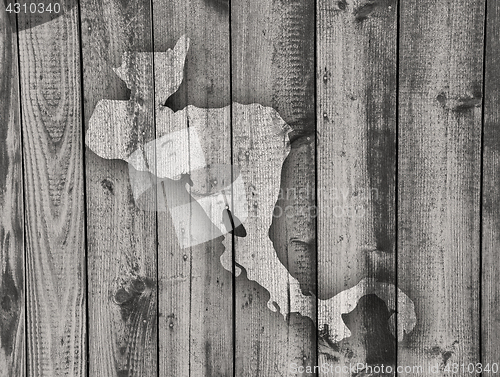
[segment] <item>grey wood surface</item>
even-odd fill
[[[87,363],[86,340],[86,269],[83,146],[83,141],[79,25],[78,13],[73,2],[69,1],[64,4],[69,10],[64,16],[48,22],[49,14],[20,14],[17,21],[25,27],[18,35],[20,76],[20,102],[22,109],[22,131],[23,139],[25,236],[26,332],[27,376],[64,375],[85,377]],[[31,22],[37,23],[37,28],[30,28]]]
[[[65,0],[59,14],[8,13],[4,8],[14,1],[6,0],[0,8],[0,357],[0,377],[21,376],[331,376],[313,367],[323,364],[341,367],[356,363],[412,368],[399,375],[471,375],[465,368],[480,361],[491,370],[499,355],[498,229],[500,224],[499,189],[499,4],[490,0],[439,1],[423,0],[287,0]],[[247,235],[219,232],[224,215],[215,201],[202,209],[202,200],[220,194],[223,186],[233,213],[242,198],[250,214],[243,221]],[[192,176],[162,177],[167,151],[159,139],[187,127],[187,140],[173,153],[186,159]],[[101,152],[120,148],[144,159],[145,167]],[[333,374],[344,376],[393,375],[345,369]],[[198,160],[201,145],[206,166],[193,172]],[[237,176],[244,180],[244,194],[237,198]],[[136,197],[140,185],[151,186],[146,196]],[[207,242],[193,242],[204,226]],[[416,327],[407,317],[415,305]]]
[[[481,330],[482,338],[482,363],[490,365],[496,361],[500,352],[500,344],[499,340],[500,328],[498,320],[499,316],[500,291],[498,283],[498,276],[500,269],[498,263],[497,252],[500,241],[500,222],[499,218],[500,210],[500,188],[500,77],[498,73],[500,69],[500,55],[498,51],[500,47],[500,30],[498,26],[500,18],[500,3],[492,1],[487,1],[487,24],[485,46],[484,105],[483,156],[482,225],[482,274],[481,278],[482,290]]]
[[[17,38],[16,18],[10,16],[0,5],[0,73],[0,122],[1,126],[0,131],[0,257],[1,267],[0,290],[0,376],[5,377],[14,375],[19,376],[26,376],[25,364],[26,360],[25,349],[25,323],[24,244],[22,153],[20,113]]]
[[[381,282],[395,283],[395,197],[397,48],[397,1],[366,2],[324,1],[318,1],[317,48],[318,189],[318,298],[327,299],[355,285],[366,276]],[[394,365],[396,359],[394,338],[388,328],[389,307],[377,297],[369,296],[361,305],[360,309],[348,315],[347,324],[352,335],[340,342],[340,365],[363,363]],[[329,340],[329,329],[323,329],[324,337]],[[320,360],[328,362],[327,352]]]
[[[87,213],[89,317],[89,375],[112,376],[155,376],[158,367],[157,350],[157,264],[155,203],[151,201],[145,211],[135,206],[132,192],[128,165],[123,161],[102,159],[87,147],[85,171],[86,183]],[[140,1],[123,2],[112,0],[85,0],[80,2],[81,16],[85,126],[85,130],[99,100],[130,101],[132,107],[138,87],[127,88],[126,83],[112,70],[122,65],[123,54],[127,52],[150,51],[152,47],[151,10],[149,3]],[[137,134],[140,140],[150,140],[155,136],[153,99],[154,94],[152,89],[142,112],[130,115],[137,126]],[[152,57],[143,72],[149,72],[147,86],[153,88],[153,65]],[[121,114],[110,114],[118,119]]]
[[[256,103],[274,108],[293,129],[289,136],[292,142],[290,151],[279,174],[269,180],[269,186],[279,190],[279,196],[275,199],[274,217],[261,208],[256,209],[260,218],[272,218],[272,222],[261,227],[261,237],[269,237],[273,248],[272,252],[287,269],[291,276],[299,281],[301,290],[307,295],[316,294],[316,279],[315,218],[310,214],[315,202],[315,178],[314,57],[314,2],[301,1],[231,1],[232,69],[232,98],[234,102],[246,104]],[[283,314],[289,308],[281,307],[281,315],[272,312],[267,308],[268,294],[261,286],[241,275],[235,281],[236,302],[235,307],[235,367],[236,375],[272,375],[287,374],[290,364],[294,363],[300,366],[316,365],[316,331],[311,319],[297,313]],[[245,129],[252,126],[233,116],[233,153],[235,164],[244,157],[239,152],[238,139],[250,137]],[[265,240],[249,247],[242,245],[241,239],[235,239],[235,257],[245,253],[262,254],[265,247]],[[272,168],[272,159],[281,152],[270,149],[266,156],[260,160],[255,168],[263,172]],[[301,305],[290,287],[283,286],[281,292],[287,296],[287,306]],[[315,314],[315,304],[312,300],[301,310]]]
[[[213,236],[209,241],[180,249],[170,214],[159,213],[158,222],[159,250],[160,261],[159,268],[160,297],[159,310],[162,314],[160,318],[160,373],[164,375],[189,376],[231,375],[233,371],[233,282],[231,273],[223,268],[219,257],[226,251],[222,243],[223,237],[231,239],[230,233],[220,237]],[[230,171],[231,161],[231,123],[230,112],[218,119],[212,118],[208,109],[230,105],[230,57],[229,16],[228,7],[215,1],[195,0],[190,1],[178,0],[171,1],[153,0],[154,51],[159,52],[172,48],[184,34],[189,38],[189,44],[182,83],[178,91],[168,98],[157,99],[175,111],[186,109],[185,116],[190,119],[196,113],[200,119],[199,123],[209,127],[207,134],[207,143],[213,145],[205,155],[206,169],[193,172],[199,180],[206,180],[208,194],[223,181],[218,175],[216,167],[224,164]],[[187,208],[193,216],[185,231],[186,236],[194,236],[200,219],[196,214],[197,203],[191,198]],[[189,158],[193,159],[196,152],[193,141],[189,140]],[[166,192],[175,192],[172,186],[167,186]],[[190,196],[195,188],[187,188]],[[194,106],[203,110],[198,111],[188,106]],[[220,219],[223,213],[216,213],[216,217]]]
[[[444,365],[476,363],[480,361],[480,211],[480,189],[482,114],[481,101],[483,78],[482,71],[483,35],[485,17],[483,1],[444,2],[424,1],[406,1],[401,4],[400,37],[398,185],[398,286],[410,295],[414,301],[418,322],[416,328],[399,347],[398,364],[402,366],[438,366],[443,374]]]

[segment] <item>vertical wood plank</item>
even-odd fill
[[[498,278],[500,271],[500,266],[497,256],[497,251],[500,246],[500,113],[500,78],[498,74],[500,67],[500,27],[500,3],[488,0],[487,4],[486,55],[485,67],[484,118],[483,180],[483,191],[482,203],[483,207],[482,258],[483,273],[482,278],[482,290],[483,294],[482,301],[482,361],[483,365],[494,363],[500,353],[500,290],[498,286]]]
[[[315,2],[300,0],[287,1],[277,0],[259,0],[253,3],[246,0],[238,0],[231,3],[232,23],[231,27],[232,41],[232,57],[233,67],[232,74],[233,90],[232,95],[235,102],[246,104],[255,103],[274,108],[287,123],[293,127],[296,136],[292,135],[292,139],[305,134],[309,135],[314,134],[315,122],[314,94],[315,82],[315,59],[314,55],[315,21]]]
[[[326,300],[354,286],[364,278],[373,278],[380,282],[395,283],[395,187],[396,137],[397,1],[390,0],[376,1],[336,1],[318,0],[317,47],[318,193],[318,294],[319,300]],[[368,295],[360,301],[356,310],[343,319],[352,334],[339,334],[344,340],[339,343],[339,364],[359,363],[394,365],[396,356],[395,337],[390,331],[387,320],[392,313],[390,303]],[[330,324],[317,323],[326,341],[339,331]],[[326,351],[319,362],[328,362]],[[386,294],[395,300],[394,292]]]
[[[36,14],[19,14],[18,22],[24,26],[19,34],[19,48],[22,114],[26,223],[26,274],[27,316],[27,374],[31,376],[86,376],[86,360],[85,262],[84,218],[83,135],[81,113],[80,52],[78,14],[75,1],[68,1],[61,5],[68,11],[62,16],[51,21],[50,13]],[[37,24],[37,28],[30,28],[33,24]]]
[[[293,128],[291,149],[284,163],[276,162],[283,150],[271,150],[272,140],[268,140],[268,151],[258,161],[251,156],[258,154],[259,147],[245,149],[246,139],[258,144],[259,133],[266,133],[267,124],[255,122],[251,114],[233,112],[233,153],[235,166],[250,159],[249,174],[254,179],[246,183],[255,191],[255,200],[248,203],[250,215],[248,225],[252,231],[261,231],[258,235],[248,234],[249,240],[235,239],[235,261],[247,260],[248,277],[244,274],[236,279],[236,331],[235,371],[237,375],[298,375],[291,366],[304,367],[316,365],[315,301],[311,293],[316,293],[316,253],[314,209],[315,201],[315,160],[314,137],[315,130],[314,97],[314,2],[301,0],[287,1],[261,0],[256,1],[238,0],[231,2],[232,66],[232,96],[234,102],[249,104],[255,103],[272,108]],[[280,306],[280,315],[270,310],[268,300],[278,299],[281,294],[287,297],[287,307]],[[273,175],[266,182],[265,191],[259,191],[259,178],[267,176],[271,171]],[[275,286],[281,281],[285,283],[276,287],[277,292],[268,291],[265,280],[271,280]],[[272,258],[260,265],[258,259],[268,255]],[[273,204],[268,208],[263,205],[268,200]],[[306,313],[311,313],[312,320],[306,317]],[[277,197],[266,197],[277,192]],[[295,311],[300,307],[302,316]],[[249,281],[250,276],[257,281]]]
[[[19,376],[25,376],[25,302],[24,279],[24,237],[21,138],[19,83],[16,21],[14,16],[9,17],[4,6],[0,4],[0,73],[0,135],[0,278],[0,377]]]
[[[418,366],[425,369],[432,365],[437,365],[442,376],[446,365],[452,370],[452,364],[475,363],[480,361],[479,327],[480,243],[480,186],[482,75],[484,12],[484,1],[439,2],[410,0],[401,3],[399,119],[398,216],[398,285],[414,300],[417,317],[417,326],[398,350],[398,365],[403,366]]]
[[[119,160],[104,160],[87,148],[86,155],[86,167],[88,234],[90,375],[101,376],[154,376],[157,372],[157,261],[155,202],[147,203],[145,208],[139,208],[134,201],[127,162]],[[129,88],[113,69],[121,66],[125,53],[152,52],[151,11],[149,2],[139,1],[124,2],[116,0],[83,0],[81,6],[84,76],[85,121],[86,127],[100,99],[110,118],[118,122],[124,114],[137,126],[134,130],[138,145],[155,138],[154,109],[153,58],[131,62]],[[139,96],[144,101],[142,111],[115,114],[112,104],[123,103],[133,109]],[[113,143],[120,143],[119,135],[109,135]]]
[[[219,257],[226,251],[222,243],[223,238],[214,236],[212,240],[185,248],[180,245],[172,223],[176,220],[169,213],[162,212],[158,217],[159,257],[159,309],[162,314],[159,324],[160,344],[160,374],[183,376],[231,376],[233,372],[233,286],[231,273],[223,268]],[[182,35],[186,35],[190,40],[185,66],[183,81],[178,91],[169,98],[156,98],[174,110],[183,110],[183,118],[191,127],[196,126],[203,136],[202,144],[207,146],[204,157],[207,165],[205,169],[189,172],[196,185],[192,188],[181,182],[181,193],[192,196],[199,181],[206,181],[204,188],[210,194],[222,180],[218,175],[216,167],[223,165],[230,170],[231,162],[230,87],[229,9],[225,1],[195,0],[154,0],[154,49],[158,52],[172,48]],[[190,219],[185,230],[186,235],[193,236],[206,225],[195,215],[199,204],[189,196]],[[176,197],[174,183],[170,182],[166,188],[166,197]],[[195,143],[190,139],[190,160],[198,153],[194,148]],[[227,244],[231,247],[231,234],[225,234]],[[212,218],[221,218],[222,213],[215,213]],[[222,107],[219,111],[214,112],[210,110]],[[159,109],[158,114],[169,110]],[[206,232],[210,233],[213,229],[207,228]]]

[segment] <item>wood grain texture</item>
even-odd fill
[[[272,223],[270,229],[261,229],[262,238],[269,237],[274,248],[273,252],[278,264],[283,264],[290,274],[288,282],[294,284],[297,279],[303,294],[309,297],[316,292],[316,250],[314,208],[315,204],[315,160],[314,137],[315,130],[314,97],[314,2],[301,0],[287,1],[263,0],[255,1],[240,0],[231,2],[232,68],[232,93],[233,101],[246,104],[256,103],[274,108],[283,119],[294,129],[290,136],[293,142],[289,155],[277,174],[269,179],[266,188],[270,193],[279,188],[279,196],[275,200],[274,216],[265,213],[266,208],[261,208],[266,192],[255,191],[255,203],[250,206],[251,213],[257,214],[261,223],[266,225],[266,218],[271,217]],[[291,372],[290,364],[306,367],[316,365],[316,330],[312,320],[292,312],[286,319],[282,316],[292,309],[300,307],[301,313],[311,313],[314,320],[316,308],[313,299],[305,304],[302,295],[285,285],[281,293],[288,296],[288,307],[281,307],[281,316],[268,309],[269,293],[257,282],[247,280],[247,276],[243,275],[235,280],[236,302],[236,336],[235,365],[236,375],[302,375]],[[233,114],[233,149],[234,161],[244,162],[245,158],[239,150],[244,148],[241,138],[257,139],[265,124],[248,124],[245,119],[236,119]],[[257,161],[252,160],[253,175],[258,174],[264,176],[274,169],[273,161],[280,152],[269,148],[267,154]],[[245,248],[243,240],[237,239],[235,245],[235,258],[241,259],[240,253],[255,254],[254,262],[264,253],[265,241],[254,242]],[[276,276],[279,272],[273,270],[270,275]],[[254,128],[250,135],[247,128]]]
[[[281,181],[279,198],[276,203],[269,235],[278,258],[290,273],[289,282],[293,276],[299,283],[301,292],[308,297],[316,293],[316,272],[315,195],[315,140],[313,136],[303,136],[295,140],[281,170]],[[293,312],[285,322],[282,318],[276,318],[269,311],[265,312],[261,302],[257,301],[252,308],[241,307],[240,325],[246,332],[238,332],[243,341],[245,335],[250,339],[255,336],[255,332],[248,333],[252,326],[243,326],[244,321],[250,321],[256,328],[259,323],[257,317],[263,318],[269,327],[270,339],[262,338],[260,347],[251,352],[263,353],[267,347],[275,352],[276,358],[270,358],[270,362],[279,363],[279,371],[284,375],[292,375],[289,370],[292,363],[305,367],[317,365],[316,328],[314,324],[316,309],[315,300],[311,300],[311,307],[300,308],[305,313],[312,313],[313,320]],[[294,298],[289,288],[291,306],[300,299]],[[242,341],[241,354],[246,351]],[[248,359],[241,366],[243,371],[243,366],[252,360]],[[248,284],[241,284],[244,288]],[[276,341],[282,339],[281,344]]]
[[[22,167],[21,148],[21,126],[20,121],[18,60],[16,22],[14,16],[10,19],[4,8],[0,4],[0,70],[1,74],[0,79],[0,274],[0,377],[26,376],[25,363],[25,302],[24,279],[24,236]]]
[[[320,1],[317,6],[317,50],[318,190],[318,297],[325,300],[353,286],[366,277],[375,278],[380,282],[394,283],[395,228],[396,92],[397,2],[389,0],[375,1]],[[353,335],[339,343],[339,363],[395,364],[395,337],[389,330],[387,321],[389,317],[388,304],[373,296],[366,296],[359,304],[358,308],[344,319]],[[329,330],[318,323],[324,339],[329,340]],[[329,360],[326,351],[321,360]]]
[[[500,353],[500,291],[498,287],[500,234],[500,77],[500,4],[490,0],[435,1],[429,0],[151,0],[63,0],[60,14],[22,14],[9,18],[4,6],[0,5],[0,337],[0,376],[145,377],[158,376],[289,376],[332,375],[313,369],[315,365],[347,366],[358,363],[411,366],[410,375],[451,375],[452,364],[495,363]],[[227,186],[241,176],[249,217],[243,220],[246,236],[235,236],[213,226],[224,219],[219,203],[200,204]],[[93,139],[118,142],[127,153],[141,147],[149,173],[138,172],[126,161],[100,158],[99,151],[83,148],[85,131],[97,107],[116,128],[93,126]],[[188,174],[156,180],[162,169],[176,168],[161,143],[149,143],[188,126],[187,143],[174,152],[187,158],[181,164]],[[187,55],[181,87],[171,96],[181,70],[163,53],[178,43]],[[417,326],[397,344],[394,330],[402,331],[408,308],[415,303]],[[139,203],[136,183],[154,188]],[[410,297],[397,303],[395,285]],[[198,145],[208,166],[196,170],[199,156]],[[328,322],[346,306],[341,322]],[[119,125],[133,125],[128,133],[119,133]],[[398,311],[397,329],[392,321],[393,309]],[[233,185],[229,205],[235,209]],[[281,307],[269,308],[274,297]],[[200,236],[210,241],[189,243]],[[431,365],[440,371],[427,373]],[[372,374],[358,370],[357,376]],[[471,375],[459,369],[457,375]]]
[[[495,362],[500,352],[500,290],[498,286],[498,278],[500,271],[500,266],[497,255],[500,245],[500,106],[500,78],[498,74],[500,67],[500,31],[499,27],[500,19],[500,3],[492,1],[487,1],[487,13],[485,76],[484,107],[483,191],[482,203],[483,207],[482,258],[482,310],[481,314],[482,332],[482,363],[486,364]]]
[[[24,25],[33,22],[39,25],[35,28],[23,27],[19,39],[25,194],[26,242],[27,348],[27,376],[86,376],[86,310],[84,215],[83,129],[81,120],[80,55],[78,13],[73,6],[74,2],[69,1],[62,5],[74,9],[51,21],[40,23],[38,17],[50,18],[50,14],[19,14],[18,22]]]
[[[401,3],[400,36],[399,116],[398,217],[398,286],[414,300],[417,314],[417,326],[398,350],[398,364],[402,366],[421,366],[438,365],[442,376],[445,365],[480,362],[479,326],[480,246],[480,188],[482,68],[484,17],[484,1],[441,2],[412,0]]]
[[[292,136],[292,140],[299,136],[314,134],[315,122],[315,77],[315,49],[314,45],[315,29],[314,2],[302,0],[285,1],[281,0],[260,0],[253,2],[246,0],[231,1],[232,25],[232,53],[233,69],[231,73],[233,85],[232,97],[235,102],[247,104],[256,103],[276,109],[282,118],[294,129],[296,136]]]
[[[88,232],[89,340],[89,363],[90,375],[101,376],[155,376],[157,369],[157,287],[156,202],[145,203],[145,208],[137,208],[132,192],[128,164],[120,160],[103,160],[87,148],[86,155],[86,173]],[[143,111],[126,113],[136,125],[134,131],[139,145],[155,138],[154,111],[153,57],[137,67],[129,89],[112,69],[122,66],[123,53],[152,52],[151,11],[149,3],[141,1],[93,0],[83,0],[81,5],[84,75],[85,122],[86,127],[99,100],[127,101],[130,109],[142,97]],[[112,117],[120,118],[119,114],[108,114]]]
[[[159,253],[159,309],[162,314],[159,324],[160,344],[160,374],[182,376],[231,376],[233,372],[233,293],[232,274],[223,268],[220,259],[222,254],[232,250],[225,250],[220,236],[207,242],[182,249],[173,228],[173,219],[169,214],[159,213],[158,219]],[[207,128],[207,136],[203,142],[211,146],[204,156],[208,169],[190,173],[204,175],[209,191],[221,181],[213,167],[222,164],[231,169],[231,134],[230,111],[223,111],[221,117],[212,118],[208,109],[230,105],[230,75],[229,14],[225,2],[202,0],[153,0],[154,50],[159,52],[173,47],[182,34],[191,39],[184,72],[184,80],[177,92],[169,98],[160,99],[173,110],[184,109],[188,104],[206,110],[204,115],[199,115],[198,123]],[[187,225],[185,235],[192,235],[196,230],[199,220],[194,214],[199,204],[191,198],[189,202],[191,220]],[[188,117],[204,113],[187,108],[186,115]],[[190,139],[190,160],[197,153]],[[166,195],[171,195],[173,189],[167,187]],[[192,190],[184,183],[181,190]],[[228,233],[225,237],[231,239]]]

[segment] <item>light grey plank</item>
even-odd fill
[[[155,203],[147,203],[146,208],[141,208],[134,202],[129,167],[126,162],[115,159],[105,159],[95,153],[100,150],[93,143],[94,139],[107,140],[103,144],[111,148],[121,145],[120,134],[109,131],[109,127],[125,128],[128,120],[132,125],[130,131],[136,135],[137,145],[155,138],[155,127],[153,122],[154,106],[152,100],[154,96],[152,55],[144,61],[137,59],[129,68],[124,77],[120,77],[114,69],[122,66],[125,54],[133,54],[137,51],[152,52],[151,13],[149,3],[141,1],[124,2],[112,0],[85,0],[80,3],[81,12],[82,46],[84,70],[83,81],[85,106],[87,207],[89,316],[89,361],[90,375],[109,376],[151,376],[157,373],[157,295],[156,224]],[[136,105],[138,92],[144,102],[142,111],[131,111]],[[89,131],[89,124],[98,124],[95,130]]]
[[[69,10],[63,16],[50,20],[50,13],[36,14],[20,12],[17,19],[20,25],[19,48],[22,118],[26,232],[27,374],[31,376],[85,376],[87,363],[86,348],[86,323],[85,298],[86,294],[85,261],[86,255],[84,233],[85,222],[84,213],[83,129],[81,112],[80,53],[78,11],[73,1],[68,1],[64,4]]]
[[[314,2],[308,1],[239,0],[231,2],[232,68],[232,101],[245,104],[255,103],[273,108],[292,130],[287,136],[293,141],[288,150],[273,134],[272,125],[258,118],[258,113],[233,112],[233,161],[248,178],[248,202],[250,217],[245,224],[249,233],[246,238],[235,238],[235,260],[247,270],[235,280],[236,302],[236,375],[304,375],[293,371],[293,366],[312,366],[316,364],[315,318],[316,314],[316,253],[314,209],[315,201],[315,176],[314,55]],[[272,311],[268,305],[274,301],[279,305],[280,314]]]
[[[165,181],[165,195],[171,206],[186,199],[185,208],[189,213],[184,233],[177,232],[182,214],[175,215],[176,208],[158,214],[160,306],[161,317],[159,322],[160,344],[160,374],[182,376],[233,375],[233,293],[232,274],[223,268],[219,257],[225,252],[231,253],[231,234],[222,235],[212,226],[222,218],[222,211],[217,212],[212,203],[202,212],[199,202],[217,194],[225,181],[218,167],[224,166],[223,170],[231,172],[230,75],[229,12],[225,1],[188,0],[154,0],[154,48],[158,53],[172,48],[183,35],[190,39],[182,84],[170,98],[158,92],[158,82],[156,87],[158,103],[179,111],[180,123],[196,131],[189,138],[189,153],[177,149],[176,154],[185,156],[191,166],[186,170],[195,185],[191,187],[184,181]],[[207,242],[184,244],[180,239],[184,237],[200,237],[203,233]],[[179,124],[163,122],[165,127],[156,136],[163,136]],[[157,110],[157,120],[164,114],[171,117],[171,110],[160,106]],[[196,155],[202,152],[206,166],[196,168]],[[195,136],[204,150],[196,150]],[[222,243],[224,236],[229,243],[226,249]]]

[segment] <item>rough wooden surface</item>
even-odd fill
[[[500,290],[498,284],[498,279],[500,268],[498,263],[497,252],[500,246],[500,116],[500,78],[498,74],[500,67],[500,30],[498,26],[500,21],[500,3],[492,1],[487,1],[487,17],[485,67],[484,110],[483,189],[482,203],[483,207],[482,258],[482,310],[481,314],[482,332],[482,364],[495,363],[500,353],[500,308]]]
[[[24,239],[22,166],[21,149],[21,126],[20,122],[18,60],[16,22],[14,16],[9,20],[8,14],[1,4],[0,9],[0,73],[0,132],[0,289],[0,377],[25,376],[25,302],[24,279]]]
[[[411,375],[425,375],[428,366],[438,366],[437,375],[444,375],[463,363],[495,363],[500,350],[498,267],[499,179],[499,5],[494,1],[298,0],[155,0],[151,2],[112,0],[61,1],[61,14],[19,14],[17,19],[3,10],[8,0],[0,8],[0,291],[0,376],[263,376],[314,375],[293,370],[326,362],[340,366],[359,362],[412,367]],[[128,147],[137,148],[189,123],[188,149],[174,151],[186,158],[191,177],[155,179],[163,167],[173,165],[157,143],[148,144],[148,173],[137,173],[126,161],[104,159],[83,146],[85,132],[100,100],[101,114],[115,112],[118,101],[125,111],[105,118],[117,131],[124,118],[132,126]],[[222,210],[214,204],[200,221],[200,203],[238,175],[244,176],[249,211],[258,217],[244,221],[247,237],[223,234],[209,224],[223,221]],[[161,53],[189,39],[183,82],[173,95],[163,89],[173,71]],[[406,308],[396,302],[394,283],[414,302],[418,324],[396,348],[395,332],[402,336]],[[277,116],[265,120],[266,106],[293,128],[289,152],[285,133],[265,134],[280,122]],[[191,172],[197,157],[193,129],[201,132],[207,167]],[[145,177],[152,188],[150,195],[137,200],[133,185],[136,178]],[[350,306],[335,327],[315,322]],[[93,137],[124,142],[120,134],[96,127]],[[186,246],[183,236],[196,236],[201,228],[210,241]],[[166,205],[189,203],[184,214]],[[188,218],[184,235],[179,235],[179,221]],[[345,290],[366,279],[350,297]],[[273,296],[284,308],[269,308]],[[373,293],[349,306],[362,292]],[[232,185],[229,205],[235,210]],[[393,310],[397,310],[399,319],[395,328]]]
[[[89,322],[89,363],[90,375],[109,376],[151,376],[157,373],[157,282],[156,217],[154,202],[147,203],[146,211],[137,207],[134,202],[129,175],[129,168],[124,161],[102,159],[87,148],[86,155],[86,177],[88,252]],[[126,101],[128,108],[133,107],[138,94],[144,97],[144,111],[139,113],[109,114],[119,120],[122,114],[134,122],[138,142],[150,141],[155,136],[153,99],[154,95],[152,56],[133,82],[134,86],[127,88],[126,84],[112,69],[121,66],[124,52],[152,51],[151,14],[149,3],[141,1],[124,2],[112,0],[86,0],[81,2],[82,36],[82,46],[84,73],[85,124],[86,128],[99,100]],[[138,80],[145,80],[143,84],[150,92],[142,93]],[[110,105],[107,109],[112,112],[111,104],[116,102],[104,102]]]
[[[225,252],[221,236],[210,241],[181,249],[172,224],[173,220],[168,212],[158,214],[159,253],[162,257],[159,266],[159,310],[162,314],[159,327],[160,339],[160,375],[174,374],[178,376],[228,376],[233,374],[233,294],[232,275],[221,266],[220,256]],[[163,51],[172,47],[183,34],[191,40],[186,60],[183,81],[178,91],[169,98],[157,98],[174,110],[184,109],[189,105],[204,109],[215,108],[230,105],[230,74],[229,13],[224,2],[200,0],[178,1],[153,0],[154,51]],[[206,178],[207,193],[213,193],[222,180],[213,167],[222,164],[231,169],[231,134],[230,111],[220,118],[211,118],[206,110],[199,122],[208,128],[206,143],[213,146],[205,156],[208,169],[190,172],[200,180],[200,173]],[[189,210],[192,216],[185,233],[191,235],[200,219],[194,215],[198,204],[190,198]],[[190,139],[190,161],[196,153]],[[192,194],[195,187],[191,188],[184,183],[182,188]],[[191,112],[188,107],[185,115],[189,117]],[[227,233],[224,237],[231,239],[231,235]],[[213,215],[221,218],[222,213]]]
[[[65,5],[73,9],[55,20],[39,24],[36,28],[25,27],[19,34],[19,47],[23,143],[26,230],[26,256],[27,376],[85,376],[87,359],[86,348],[86,327],[85,226],[83,152],[83,136],[81,100],[79,26],[78,13],[69,0]],[[18,23],[25,25],[51,15],[19,14]]]
[[[312,320],[294,313],[299,307],[303,314],[310,312],[315,317],[314,299],[304,303],[301,297],[294,297],[301,291],[311,299],[315,293],[316,279],[315,218],[311,215],[315,202],[314,135],[315,126],[314,111],[314,3],[305,1],[275,1],[271,0],[247,1],[231,1],[232,69],[232,91],[233,101],[245,104],[258,103],[264,106],[272,106],[293,129],[290,137],[294,142],[280,174],[269,180],[269,188],[279,188],[279,197],[272,199],[276,204],[274,210],[269,207],[270,214],[262,206],[266,192],[254,192],[257,199],[251,208],[253,216],[258,215],[262,226],[268,226],[266,218],[272,218],[272,224],[269,230],[261,228],[260,242],[249,244],[242,239],[236,239],[235,255],[238,260],[243,253],[255,253],[256,258],[262,257],[267,244],[265,238],[269,237],[273,248],[271,252],[284,274],[284,279],[297,289],[279,285],[278,293],[286,296],[287,305],[281,308],[281,315],[277,315],[268,308],[269,295],[259,282],[248,281],[244,275],[235,280],[236,302],[236,338],[235,365],[236,375],[297,375],[289,372],[291,363],[301,366],[316,365],[315,327]],[[245,159],[239,151],[245,143],[242,139],[259,131],[265,124],[249,124],[233,117],[234,160],[244,164]],[[252,160],[252,168],[263,173],[273,169],[272,161],[280,150],[270,150],[260,161]],[[255,131],[248,134],[249,127],[254,127]],[[277,270],[269,278],[278,276]]]
[[[231,1],[232,69],[232,96],[234,101],[241,103],[256,103],[275,108],[280,115],[294,130],[294,135],[314,134],[315,122],[315,80],[315,50],[314,46],[315,28],[315,2],[300,0],[285,1],[281,0],[260,0],[253,2],[246,0]],[[292,141],[297,137],[292,134]]]
[[[400,38],[398,188],[398,285],[414,300],[418,321],[416,328],[399,347],[398,362],[400,366],[419,366],[439,365],[441,375],[446,365],[479,362],[480,274],[480,185],[482,113],[481,109],[484,6],[484,1],[441,2],[413,0],[401,3]]]
[[[318,297],[324,300],[356,285],[363,277],[372,277],[381,282],[394,283],[395,225],[396,92],[397,1],[341,1],[335,2],[319,0],[318,5],[317,43],[318,195]],[[395,363],[395,339],[387,325],[387,304],[370,295],[360,303],[360,308],[349,315],[348,322],[353,336],[340,344],[342,357],[339,364],[361,362],[391,364]],[[318,324],[328,341],[330,329],[321,329],[322,324]]]

